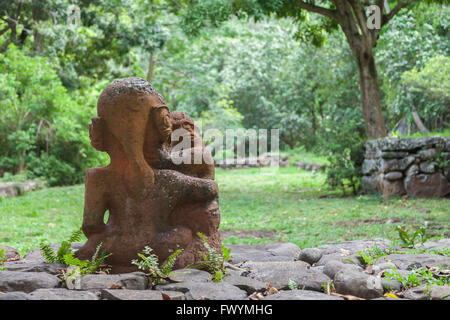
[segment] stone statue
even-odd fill
[[[182,164],[177,166],[170,161],[170,154],[175,144],[170,143],[173,127],[178,127],[181,116],[192,124],[190,133],[193,140],[200,138],[193,133],[194,124],[192,119],[181,113],[170,114],[162,96],[146,81],[136,77],[114,80],[103,90],[98,100],[98,117],[93,118],[90,127],[90,136],[92,144],[97,150],[107,152],[110,157],[110,164],[105,167],[87,169],[85,183],[85,204],[82,229],[88,240],[84,246],[77,251],[76,256],[82,259],[90,259],[99,243],[102,243],[102,248],[112,255],[105,261],[112,266],[111,273],[135,272],[138,268],[130,263],[145,246],[151,246],[161,263],[177,249],[183,249],[176,262],[175,268],[182,268],[202,259],[200,252],[205,252],[202,239],[196,235],[198,231],[207,236],[209,245],[221,254],[221,243],[218,231],[220,216],[218,201],[218,187],[214,180],[214,165],[206,164]],[[204,145],[200,144],[203,153],[211,157],[205,150]],[[108,220],[104,221],[106,212],[110,212]]]

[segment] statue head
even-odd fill
[[[191,147],[194,147],[194,140],[197,139],[201,139],[200,135],[199,134],[195,129],[195,125],[193,119],[185,114],[184,112],[175,111],[170,113],[170,120],[172,124],[172,130],[174,131],[178,129],[182,129],[186,130],[189,134],[191,139],[192,144]],[[173,146],[181,142],[182,141],[175,141],[172,143],[172,147]]]
[[[97,150],[110,152],[114,145],[111,141],[119,142],[127,156],[139,162],[143,161],[143,150],[146,137],[147,126],[151,126],[156,129],[155,133],[159,140],[167,139],[170,134],[170,121],[168,115],[169,112],[162,96],[146,81],[137,77],[129,77],[131,78],[118,79],[109,84],[102,92],[98,100],[97,109],[98,113],[98,117],[92,119],[90,130],[91,143]]]

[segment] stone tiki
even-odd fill
[[[85,204],[82,229],[88,240],[84,246],[77,251],[76,256],[83,259],[90,259],[99,243],[102,243],[102,248],[113,255],[107,259],[107,263],[112,266],[112,273],[132,272],[138,268],[130,263],[147,246],[151,247],[161,263],[177,249],[183,249],[176,262],[175,268],[182,268],[201,259],[201,252],[205,252],[202,239],[196,235],[198,231],[206,235],[210,246],[221,254],[221,243],[218,231],[220,216],[218,200],[218,187],[214,179],[214,165],[209,161],[198,164],[187,164],[175,165],[170,159],[171,151],[177,144],[170,141],[173,130],[186,122],[193,142],[200,137],[194,134],[194,122],[181,112],[170,113],[161,95],[157,93],[151,85],[143,79],[132,77],[114,81],[105,88],[98,99],[98,117],[93,118],[90,127],[90,136],[92,144],[97,150],[107,152],[111,160],[109,166],[87,169],[85,184]],[[200,148],[206,159],[213,159],[201,142],[192,148]],[[104,222],[107,211],[110,217]],[[194,150],[182,150],[187,153]]]

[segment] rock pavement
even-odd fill
[[[0,300],[250,300],[353,300],[366,299],[389,300],[405,299],[412,300],[450,300],[450,285],[420,285],[404,287],[400,281],[387,277],[385,272],[394,270],[404,277],[418,268],[433,270],[439,269],[449,278],[450,258],[445,252],[449,247],[450,239],[428,242],[416,248],[416,252],[401,250],[392,251],[393,244],[385,239],[375,239],[331,243],[314,248],[301,249],[293,243],[276,243],[260,245],[227,245],[231,250],[231,260],[225,264],[227,272],[222,282],[214,282],[209,272],[193,269],[175,270],[171,276],[174,282],[152,286],[144,272],[137,272],[122,274],[92,274],[81,277],[79,290],[69,290],[58,275],[65,266],[58,264],[49,264],[43,261],[38,250],[34,250],[23,258],[16,260],[16,251],[8,246],[9,255],[15,260],[4,263],[6,270],[0,272]],[[375,247],[387,253],[376,259],[373,265],[366,265],[360,255],[360,251]],[[393,293],[399,298],[389,298],[386,293]],[[79,248],[80,244],[74,244],[73,249]]]

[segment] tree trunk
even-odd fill
[[[365,131],[368,138],[381,138],[387,136],[387,131],[386,126],[382,112],[381,94],[378,79],[374,56],[371,49],[365,49],[358,52],[358,50],[354,51],[356,57],[359,74],[360,88],[362,107],[363,115],[365,126]]]

